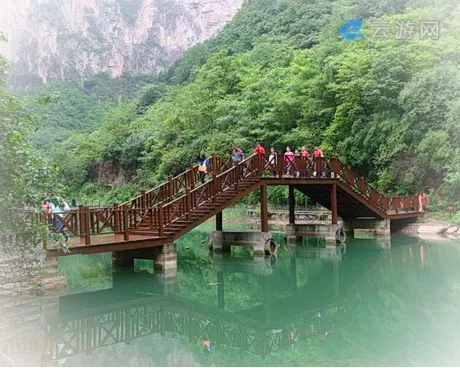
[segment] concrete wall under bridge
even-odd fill
[[[266,232],[234,231],[214,231],[211,235],[211,244],[213,252],[219,253],[230,252],[232,246],[251,246],[254,250],[254,256],[258,257],[262,257],[268,254],[277,254],[277,246],[270,233]]]

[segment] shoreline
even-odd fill
[[[435,218],[434,214],[427,212],[418,221],[414,222],[408,223],[394,231],[393,233],[397,234],[399,233],[418,237],[427,240],[460,240],[460,226]],[[286,226],[288,222],[289,210],[275,210],[268,213],[272,216],[268,220],[269,226],[275,227]],[[249,214],[250,223],[256,224],[259,222],[257,212],[250,209]],[[298,223],[308,223],[300,214]],[[330,223],[329,221],[325,220],[324,221],[318,220],[314,223],[322,223],[326,225]],[[317,212],[323,215],[327,215],[329,211],[319,211]],[[237,222],[235,218],[230,222]]]

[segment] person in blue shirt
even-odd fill
[[[206,180],[206,176],[208,172],[209,168],[209,160],[207,159],[205,154],[201,153],[198,157],[198,169],[200,180],[202,184],[205,184]]]
[[[64,213],[69,211],[66,211],[68,206],[66,202],[61,199],[63,198],[58,198],[53,201],[51,201],[51,213],[53,214],[57,214],[54,216],[55,224],[54,231],[57,232],[63,225],[62,218],[64,217]],[[58,233],[61,233],[65,238],[67,242],[69,238],[69,237],[65,230],[62,227],[62,230]]]

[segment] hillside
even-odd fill
[[[295,149],[305,145],[310,149],[320,144],[327,155],[336,154],[345,162],[351,165],[382,191],[401,194],[432,191],[433,205],[441,206],[458,200],[460,192],[460,177],[456,168],[460,157],[458,137],[460,112],[457,100],[451,97],[459,94],[460,8],[455,1],[388,1],[376,3],[365,1],[319,1],[279,0],[270,2],[253,0],[246,3],[227,26],[214,38],[192,48],[166,72],[162,74],[135,99],[111,111],[98,131],[91,134],[79,134],[52,148],[51,156],[63,164],[66,183],[83,198],[101,197],[101,188],[92,184],[113,185],[110,181],[98,179],[97,168],[109,165],[130,180],[130,186],[106,193],[106,200],[123,199],[139,188],[152,186],[167,176],[177,174],[196,159],[197,152],[227,154],[234,143],[249,152],[257,140],[282,152],[287,145]],[[363,37],[350,41],[343,38],[338,31],[345,22],[356,18],[364,20]],[[421,24],[434,18],[442,28],[439,38],[421,34]],[[375,20],[389,24],[388,37],[376,37]]]

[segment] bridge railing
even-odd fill
[[[258,169],[262,168],[261,160],[257,160],[253,154],[238,165],[232,167],[218,175],[214,172],[211,179],[204,184],[192,190],[187,189],[185,194],[178,198],[160,207],[161,211],[157,212],[158,219],[158,223],[165,227],[179,219],[185,216],[188,221],[195,210],[198,209],[201,205],[210,200],[215,203],[217,194],[224,192],[233,187],[237,187],[239,182],[243,179],[252,176],[260,175]]]
[[[184,172],[174,177],[170,176],[165,182],[147,191],[141,191],[141,194],[134,198],[126,202],[121,204],[121,206],[127,205],[130,208],[147,208],[152,207],[161,202],[168,202],[183,194],[187,188],[193,188],[198,185],[200,181],[198,169],[198,165],[191,165]],[[229,168],[231,159],[225,159],[214,154],[209,159],[209,173],[219,173]]]
[[[118,234],[123,235],[123,240],[129,240],[129,230],[136,229],[140,222],[147,217],[153,228],[154,227],[158,228],[157,218],[156,214],[159,209],[151,208],[129,208],[127,205],[123,206],[114,205],[113,207],[95,208],[91,208],[87,206],[81,206],[68,212],[57,212],[46,215],[41,215],[41,221],[48,223],[52,232],[57,234],[60,233],[75,237],[81,237],[81,244],[90,245],[92,235],[113,234]],[[49,248],[49,244],[45,244],[45,248]]]
[[[307,157],[295,155],[293,156],[289,156],[282,154],[277,154],[275,155],[271,155],[267,157],[263,157],[264,163],[263,171],[265,175],[280,177],[287,175],[293,177],[312,179],[310,178],[331,178],[336,170],[336,158]]]
[[[165,236],[164,229],[178,220],[184,218],[189,221],[194,213],[205,203],[209,201],[215,202],[218,194],[234,188],[238,191],[239,184],[243,178],[269,176],[279,177],[287,175],[295,178],[332,179],[341,181],[356,195],[382,212],[388,214],[396,214],[402,212],[415,212],[420,210],[417,196],[405,196],[389,197],[380,193],[368,184],[363,177],[356,175],[350,166],[345,165],[336,157],[304,157],[296,156],[291,160],[282,155],[277,155],[270,158],[260,155],[252,155],[236,166],[229,161],[216,156],[211,157],[211,179],[204,184],[198,184],[198,171],[192,167],[182,174],[128,202],[110,207],[93,208],[82,206],[69,212],[51,214],[44,220],[49,222],[54,232],[58,233],[65,231],[75,236],[80,236],[84,244],[91,244],[91,236],[108,233],[123,234],[123,240],[129,240],[129,230],[135,230],[141,227],[159,236]]]
[[[264,157],[264,175],[279,177],[288,176],[296,178],[319,179],[337,179],[344,183],[356,194],[384,213],[393,213],[415,211],[419,211],[418,196],[390,197],[381,193],[367,183],[365,179],[354,172],[351,167],[344,164],[336,157],[305,157],[297,155],[291,157],[281,154]]]

